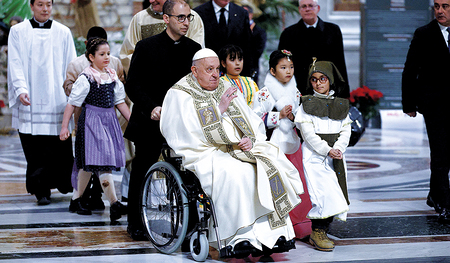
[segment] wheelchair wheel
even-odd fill
[[[197,231],[191,236],[190,243],[190,248],[191,254],[194,260],[200,262],[204,262],[208,256],[209,252],[209,246],[208,241],[206,235],[202,232],[199,236]]]
[[[143,223],[149,239],[158,251],[168,254],[172,253],[180,247],[185,238],[188,226],[189,210],[188,202],[185,190],[182,187],[182,181],[180,176],[176,169],[170,164],[166,162],[157,162],[148,170],[142,192],[142,208],[141,212]]]

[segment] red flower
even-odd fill
[[[4,108],[6,106],[3,100],[0,100],[0,108]]]

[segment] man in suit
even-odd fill
[[[188,4],[183,0],[167,0],[163,6],[163,18],[168,28],[161,33],[137,42],[135,51],[132,57],[125,89],[129,97],[134,104],[131,116],[124,137],[135,143],[135,157],[132,162],[132,168],[130,176],[128,199],[128,226],[127,231],[134,240],[146,240],[140,213],[141,187],[147,172],[151,165],[158,161],[164,139],[160,132],[159,124],[162,103],[167,90],[172,87],[174,83],[190,72],[193,57],[196,52],[201,49],[201,45],[186,36],[191,22],[195,19]]]
[[[450,116],[448,112],[448,99],[450,95],[450,83],[445,77],[450,71],[450,54],[448,45],[450,26],[450,0],[434,0],[434,7],[435,19],[428,24],[419,28],[415,32],[407,55],[402,78],[402,97],[403,111],[411,117],[415,117],[417,112],[423,114],[427,130],[430,148],[430,167],[431,171],[430,184],[430,189],[427,199],[427,204],[435,209],[439,213],[438,222],[450,224],[450,196],[449,181],[450,159],[450,136]]]
[[[299,0],[299,12],[302,18],[299,22],[285,29],[281,35],[278,48],[280,50],[286,49],[292,52],[295,69],[295,75],[298,89],[304,95],[306,95],[306,86],[308,82],[308,76],[309,66],[313,61],[312,57],[316,57],[318,61],[331,61],[338,69],[345,81],[345,83],[349,83],[348,78],[344,54],[342,33],[338,25],[324,21],[318,17],[320,6],[317,0]],[[348,84],[341,90],[336,92],[336,96],[345,98],[349,98],[349,87]]]
[[[246,10],[228,0],[211,0],[193,9],[201,16],[204,23],[205,35],[205,47],[209,48],[218,53],[221,48],[228,44],[238,45],[244,52],[244,67],[242,75],[249,76],[252,65],[250,55],[249,45],[251,34],[248,14]]]
[[[267,35],[265,30],[257,25],[256,24],[253,19],[253,8],[248,5],[241,6],[247,11],[249,15],[250,27],[252,35],[251,34],[250,46],[251,58],[250,56],[252,67],[250,70],[250,77],[252,77],[257,84],[259,77],[259,60],[264,50],[266,43],[267,39]]]

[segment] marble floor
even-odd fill
[[[368,129],[359,143],[354,147],[348,149],[346,156],[349,169],[348,181],[349,195],[351,203],[348,222],[334,222],[331,227],[330,235],[337,245],[333,252],[321,252],[316,250],[304,240],[296,240],[296,249],[286,253],[276,254],[269,257],[237,259],[219,259],[214,256],[206,261],[213,262],[450,262],[450,225],[442,225],[437,222],[437,214],[425,204],[429,182],[429,150],[425,130],[398,130]],[[161,262],[194,262],[189,253],[178,252],[171,255],[164,255],[157,252],[149,242],[134,242],[126,233],[126,217],[120,219],[118,225],[111,225],[109,219],[109,203],[104,199],[107,210],[94,212],[92,216],[83,216],[67,212],[71,194],[63,195],[56,191],[52,192],[52,204],[43,207],[37,206],[35,198],[25,192],[25,168],[26,164],[18,136],[0,136],[0,261],[13,262]],[[116,184],[120,184],[121,176],[115,176]]]

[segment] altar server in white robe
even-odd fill
[[[315,61],[310,66],[307,90],[313,90],[314,95],[301,96],[301,105],[295,116],[295,122],[304,140],[302,144],[303,164],[306,181],[312,205],[308,215],[312,223],[312,230],[309,242],[321,251],[332,251],[335,247],[334,242],[330,240],[326,233],[331,222],[336,218],[345,222],[349,205],[346,178],[347,171],[345,160],[343,155],[348,145],[351,133],[351,120],[348,115],[349,109],[349,103],[347,99],[332,96],[345,86],[345,82],[337,69],[331,61]]]
[[[184,167],[196,173],[206,194],[210,196],[215,204],[215,211],[218,221],[218,228],[221,239],[234,248],[245,247],[249,244],[257,249],[262,250],[264,244],[268,249],[273,248],[279,239],[292,240],[295,236],[288,212],[301,202],[298,195],[303,193],[303,186],[296,169],[277,146],[266,141],[264,123],[247,105],[243,98],[235,94],[237,89],[230,84],[219,79],[219,59],[212,49],[205,48],[196,53],[193,59],[192,72],[176,83],[167,93],[162,107],[161,122],[161,131],[170,147],[178,154],[182,156]],[[215,247],[216,237],[210,223],[210,240]]]
[[[50,189],[57,188],[63,193],[71,191],[70,177],[73,160],[71,139],[62,143],[59,138],[64,109],[68,101],[63,89],[61,89],[69,62],[77,57],[72,35],[68,27],[50,19],[53,5],[53,0],[31,0],[30,4],[34,17],[11,28],[8,44],[8,83],[9,105],[12,110],[12,127],[18,129],[22,145],[27,162],[26,183],[27,191],[35,195],[38,200],[38,205],[46,205],[50,203]]]

